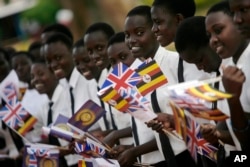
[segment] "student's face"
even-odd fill
[[[74,67],[73,62],[71,55],[71,52],[62,42],[58,41],[60,42],[49,43],[51,44],[46,44],[43,49],[44,49],[44,54],[48,67],[53,71],[55,75],[58,79],[65,78],[69,79],[71,74]]]
[[[231,57],[236,53],[244,41],[243,37],[240,33],[237,27],[233,22],[233,18],[222,12],[213,12],[215,13],[210,13],[206,18],[205,25],[206,23],[206,29],[210,38],[210,45],[213,50],[222,58],[226,58]]]
[[[12,68],[15,70],[18,76],[19,80],[25,82],[29,83],[30,81],[30,77],[29,73],[30,75],[31,60],[26,56],[28,55],[20,55],[13,57],[11,61]]]
[[[4,78],[8,75],[10,68],[8,63],[6,59],[5,59],[3,54],[1,52],[0,55],[0,82],[4,80]]]
[[[31,73],[30,71],[31,77],[31,84],[40,94],[45,93],[49,95],[50,96],[52,95],[56,86],[58,82],[58,81],[52,71],[50,71],[48,67],[44,64],[40,64],[36,63],[38,64],[33,64],[31,67]]]
[[[229,0],[230,8],[233,13],[234,11],[234,22],[240,27],[238,27],[241,32],[245,37],[250,38],[250,0]]]
[[[207,47],[203,47],[197,50],[198,49],[187,49],[184,51],[179,53],[180,57],[187,62],[193,64],[195,64],[198,69],[200,70],[204,70],[204,71],[209,73],[215,71],[217,71],[219,68],[221,61],[220,57],[208,46]]]
[[[88,52],[88,54],[94,61],[97,67],[99,67],[101,70],[109,66],[109,62],[107,54],[107,46],[108,40],[106,34],[105,34],[101,31],[95,31],[97,32],[88,33],[90,34],[85,34],[84,38],[84,42]]]
[[[100,71],[96,66],[93,60],[94,59],[91,59],[87,52],[86,48],[82,46],[83,47],[77,47],[73,48],[73,59],[76,67],[79,72],[88,80],[92,79],[99,75]]]
[[[157,42],[155,37],[151,29],[152,26],[144,16],[136,15],[135,16],[127,17],[125,20],[124,32],[125,34],[125,42],[127,46],[128,46],[132,53],[135,58],[147,58],[152,57],[154,56],[155,52],[158,48]]]
[[[171,14],[161,7],[157,6],[152,6],[151,9],[151,17],[153,21],[153,25],[152,30],[157,38],[157,40],[160,44],[160,45],[164,47],[167,46],[174,41],[175,33],[176,35],[176,30],[178,25],[175,16],[172,14]]]
[[[126,42],[122,42],[118,43],[115,43],[109,46],[108,49],[108,53],[109,59],[111,63],[112,66],[114,66],[119,63],[121,62],[128,66],[128,67],[133,63],[135,59],[129,49],[125,43]]]

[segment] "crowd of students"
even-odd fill
[[[157,167],[208,166],[231,166],[230,151],[237,150],[249,154],[250,150],[250,124],[249,120],[250,104],[250,94],[249,90],[250,84],[250,66],[246,64],[250,62],[249,38],[250,34],[250,0],[235,0],[223,1],[213,5],[207,12],[206,16],[195,16],[196,8],[194,0],[154,0],[151,6],[137,6],[130,10],[124,20],[124,29],[115,32],[111,25],[103,22],[98,22],[88,26],[82,37],[74,39],[69,29],[61,24],[48,25],[41,33],[41,40],[33,42],[27,51],[14,52],[2,47],[0,51],[0,80],[3,81],[11,69],[15,70],[19,79],[19,99],[24,107],[39,120],[32,130],[25,137],[31,142],[63,146],[67,148],[60,151],[60,167],[77,166],[77,161],[82,158],[74,152],[71,143],[51,136],[47,138],[42,137],[41,128],[54,122],[60,113],[70,118],[89,98],[105,109],[107,113],[89,129],[90,133],[111,147],[110,157],[118,160],[120,166],[128,167],[137,162]],[[166,91],[168,86],[188,81],[208,79],[217,76],[222,76],[222,80],[214,86],[218,89],[233,94],[233,97],[225,101],[218,101],[214,108],[218,108],[230,117],[225,121],[202,125],[200,130],[203,136],[207,141],[216,146],[220,145],[219,140],[223,143],[224,155],[215,162],[201,155],[196,163],[191,156],[184,141],[172,135],[167,135],[160,129],[175,129],[173,113],[166,97]],[[157,115],[156,119],[147,124],[126,114],[120,112],[100,99],[97,94],[113,66],[121,62],[134,69],[142,62],[150,58],[154,59],[168,80],[167,84],[145,96],[150,100],[152,109]],[[21,166],[24,141],[1,121],[0,136],[0,154],[8,156],[0,159],[0,164],[16,166]],[[169,51],[165,47],[171,44],[174,41],[176,51]],[[2,99],[1,105],[5,105]]]

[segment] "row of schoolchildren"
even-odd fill
[[[237,5],[241,1],[231,0],[229,5],[227,1],[216,4],[209,9],[206,17],[200,16],[194,16],[196,7],[194,0],[154,0],[152,6],[139,6],[130,10],[125,18],[123,32],[115,33],[112,27],[106,23],[100,22],[90,25],[85,32],[84,36],[79,38],[73,45],[73,38],[71,32],[62,25],[52,25],[45,28],[41,35],[41,45],[35,44],[29,48],[39,48],[38,56],[29,52],[18,52],[13,54],[10,61],[11,67],[16,71],[20,81],[20,87],[26,87],[25,92],[21,100],[24,107],[39,119],[33,131],[25,137],[32,142],[43,142],[55,145],[70,146],[68,142],[50,136],[48,139],[41,138],[41,126],[47,126],[54,122],[59,114],[70,117],[90,98],[108,111],[89,131],[95,136],[113,148],[111,155],[119,161],[121,166],[131,166],[137,161],[143,164],[149,164],[156,167],[167,166],[215,166],[220,165],[229,167],[230,163],[227,158],[219,159],[217,163],[210,160],[203,156],[198,156],[198,162],[194,162],[184,141],[179,139],[172,135],[165,135],[160,129],[165,128],[174,129],[174,123],[171,109],[168,105],[168,99],[166,93],[167,86],[191,80],[200,80],[222,75],[222,81],[214,86],[233,94],[233,98],[215,103],[213,107],[217,107],[225,113],[230,115],[230,119],[212,124],[205,124],[201,126],[202,135],[207,141],[217,146],[221,140],[226,158],[231,150],[243,150],[249,153],[249,126],[247,114],[250,110],[250,96],[247,90],[249,79],[248,52],[247,28],[238,29],[238,25],[244,25],[243,12]],[[136,69],[140,63],[149,58],[155,60],[168,80],[168,83],[146,96],[151,102],[152,110],[158,115],[157,119],[147,124],[118,111],[98,98],[97,93],[114,65],[121,62],[132,68]],[[60,166],[76,166],[77,162],[80,157],[74,154],[72,147],[60,151]],[[0,57],[3,61],[6,68],[3,78],[9,73],[5,52],[1,52]],[[174,41],[177,52],[170,51],[164,48]],[[231,12],[230,7],[235,12]]]

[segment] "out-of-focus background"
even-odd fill
[[[9,46],[13,47],[17,50],[26,50],[31,42],[35,40],[39,40],[40,34],[43,28],[47,25],[54,23],[60,23],[66,25],[72,31],[75,40],[79,39],[84,33],[87,27],[91,24],[99,21],[106,22],[113,26],[116,31],[122,31],[125,17],[128,11],[135,6],[144,4],[150,6],[154,0],[0,0],[0,45],[5,47]],[[209,7],[213,4],[221,0],[195,0],[197,7],[196,15],[204,15]]]

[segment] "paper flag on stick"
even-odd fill
[[[167,83],[168,82],[166,78],[162,72],[160,68],[155,61],[156,60],[153,60],[147,64],[143,65],[142,65],[135,71],[138,73],[142,76],[142,80],[137,83],[136,86],[138,89],[138,90],[143,96],[163,85]]]
[[[113,69],[111,73],[108,74],[107,78],[104,83],[101,89],[104,89],[111,86],[112,87],[117,91],[119,92],[122,90],[126,90],[127,88],[135,86],[137,82],[141,80],[141,76],[138,74],[133,70],[128,67],[124,64],[122,63],[118,63]]]
[[[97,104],[91,100],[89,100],[68,120],[68,125],[73,129],[80,133],[82,133],[82,131],[86,131],[106,113],[106,111],[101,107]]]
[[[210,87],[212,86],[208,84],[204,84],[196,87],[191,87],[186,90],[187,93],[198,98],[205,99],[203,100],[210,101],[215,101],[228,98],[231,98],[232,96],[231,94],[220,91],[212,87]]]
[[[108,103],[115,108],[120,111],[125,112],[129,106],[128,100],[127,102],[116,90],[111,87],[109,88],[104,91],[100,90],[98,94],[102,101],[103,99],[103,101]]]

